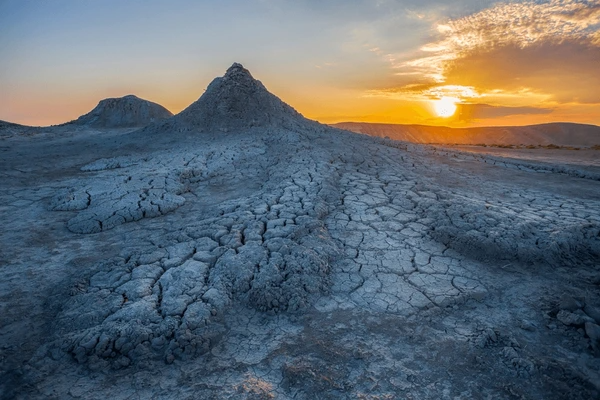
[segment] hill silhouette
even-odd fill
[[[100,101],[92,111],[67,124],[82,125],[97,128],[143,127],[160,120],[170,118],[173,114],[165,108],[159,104],[142,99],[134,95],[129,95],[119,98],[108,98]]]
[[[525,126],[497,127],[454,128],[435,126],[369,123],[351,122],[345,122],[332,125],[338,128],[377,137],[387,137],[391,139],[419,143],[452,144],[459,144],[474,145],[478,144],[495,145],[551,145],[585,147],[600,144],[600,126],[570,123],[553,123]]]

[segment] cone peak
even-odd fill
[[[228,79],[246,79],[250,78],[250,79],[254,80],[250,72],[245,68],[244,68],[242,64],[235,62],[232,66],[228,68],[223,78],[227,80]]]
[[[290,126],[305,119],[298,112],[274,95],[270,93],[260,81],[253,78],[250,72],[241,64],[236,62],[229,67],[223,77],[216,78],[211,82],[202,96],[174,118],[173,123],[186,125],[188,127],[202,131],[240,131],[248,128],[262,126]]]

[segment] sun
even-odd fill
[[[455,113],[457,108],[456,103],[460,100],[454,97],[442,97],[442,98],[433,102],[434,109],[436,113],[439,117],[446,118],[451,117]]]

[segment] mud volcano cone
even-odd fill
[[[172,113],[161,105],[137,97],[133,95],[129,95],[119,98],[108,98],[100,101],[98,105],[90,112],[80,117],[70,124],[80,125],[97,128],[144,127],[154,122],[172,117]]]
[[[210,83],[205,92],[199,99],[173,118],[174,123],[197,129],[201,131],[219,131],[223,132],[246,129],[252,127],[287,126],[294,125],[301,121],[307,121],[304,117],[290,106],[268,91],[261,82],[253,78],[249,71],[238,63],[234,63],[227,71],[223,77],[216,78]]]

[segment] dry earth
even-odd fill
[[[484,155],[368,137],[327,127],[305,119],[270,93],[237,64],[214,82],[200,100],[179,115],[143,130],[70,127],[47,128],[34,135],[5,135],[0,146],[1,267],[0,294],[0,391],[2,398],[171,399],[451,399],[496,398],[592,399],[600,397],[600,168]]]

